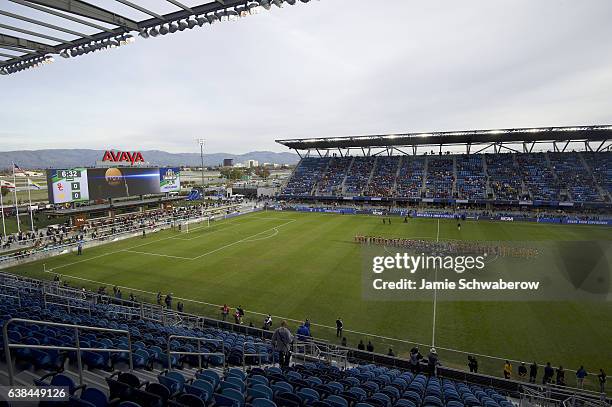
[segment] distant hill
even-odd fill
[[[28,150],[0,152],[0,169],[11,167],[13,161],[21,168],[58,168],[84,166],[93,166],[103,158],[104,150],[78,149],[47,149],[45,150]],[[240,163],[250,160],[256,160],[260,163],[295,164],[299,161],[299,156],[289,152],[278,153],[267,151],[255,151],[239,155],[226,153],[204,154],[204,165],[209,166],[215,166],[223,163],[223,159],[229,158],[234,159],[234,163]],[[167,166],[199,166],[201,162],[200,153],[171,153],[155,150],[141,151],[146,162],[152,165]]]

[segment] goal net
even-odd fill
[[[214,220],[212,217],[201,217],[203,218],[189,219],[185,219],[178,222],[177,226],[179,233],[188,233],[205,228],[210,227],[210,222]]]

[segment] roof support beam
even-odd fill
[[[569,141],[568,139],[564,146],[562,150],[562,152],[565,152],[567,148],[570,143],[570,139]]]
[[[166,21],[164,17],[156,13],[138,5],[131,2],[127,0],[115,0],[118,2],[135,9],[145,14],[147,14],[158,19],[162,21]]]
[[[53,9],[48,8],[37,5],[24,0],[10,0],[10,1],[33,9],[63,18],[71,21],[107,32],[112,33],[113,31],[107,28],[91,22],[75,17],[71,15],[60,12]],[[87,38],[91,38],[88,35]]]
[[[0,23],[0,28],[21,33],[24,34],[41,38],[61,43],[70,43],[70,41],[67,41],[63,39],[39,33],[33,31],[27,30],[21,28],[8,25]]]
[[[599,146],[597,147],[596,152],[599,152],[604,145],[607,140],[603,140]]]
[[[32,52],[30,50],[16,47],[14,47],[3,45],[0,42],[0,48],[17,52],[26,53]],[[25,55],[20,55],[23,56]]]
[[[48,28],[58,31],[77,36],[82,37],[86,37],[91,38],[89,35],[68,29],[51,24],[39,20],[33,19],[6,11],[0,10],[0,14],[16,19],[17,19]]]
[[[28,0],[28,2],[48,7],[77,15],[99,21],[118,26],[131,30],[137,30],[138,26],[136,22],[132,20],[94,5],[85,2],[80,0]]]
[[[174,0],[166,0],[174,5],[181,8],[191,13],[193,13],[193,10],[185,5],[183,4],[178,1]]]
[[[0,46],[5,47],[10,47],[6,49],[17,50],[21,52],[29,52],[26,50],[31,50],[46,53],[57,53],[52,46],[18,37],[11,36],[4,34],[0,34]],[[22,51],[24,49],[27,51]]]
[[[13,58],[18,59],[22,59],[20,58],[22,57],[13,55],[2,53],[0,53],[0,57]]]

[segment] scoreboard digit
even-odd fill
[[[79,170],[61,170],[58,172],[59,178],[65,179],[69,181],[73,180],[75,178],[80,178],[81,176],[81,171]]]

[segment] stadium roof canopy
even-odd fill
[[[135,37],[130,33],[137,33],[143,38],[153,37],[170,34],[219,22],[232,21],[268,10],[272,7],[281,7],[286,4],[307,3],[311,0],[216,0],[202,4],[202,0],[104,0],[105,7],[98,6],[102,0],[93,0],[89,3],[81,0],[0,0],[0,73],[5,75],[44,65],[54,61],[53,55],[59,55],[65,58],[71,58],[110,48],[126,45],[134,41]],[[159,10],[160,3],[164,5],[164,11]],[[158,10],[152,9],[153,4],[157,4]]]
[[[416,155],[416,149],[421,146],[441,146],[461,145],[467,147],[467,153],[471,151],[470,146],[485,145],[478,152],[493,147],[496,152],[504,148],[515,151],[510,145],[523,144],[522,152],[530,152],[536,144],[543,143],[552,144],[555,151],[564,151],[570,143],[581,142],[585,143],[585,149],[592,151],[600,151],[606,147],[608,141],[612,140],[612,125],[598,125],[592,126],[557,127],[522,128],[487,130],[477,130],[376,135],[279,140],[275,141],[296,151],[303,150],[361,149],[382,148],[388,150],[397,150],[403,153],[400,147],[411,147]]]

